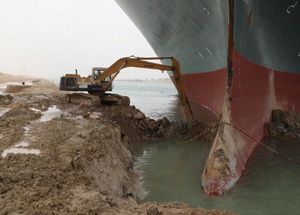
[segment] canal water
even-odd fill
[[[159,142],[136,145],[134,149],[136,159],[134,164],[135,168],[139,171],[142,183],[147,194],[144,200],[161,202],[174,201],[186,202],[193,207],[228,209],[243,215],[254,214],[258,215],[273,214],[300,214],[300,166],[275,155],[260,145],[252,155],[242,176],[234,188],[224,195],[212,198],[205,195],[201,187],[201,176],[210,147],[210,145],[198,141],[193,143],[183,144],[172,142]],[[139,84],[122,82],[118,87],[118,82],[115,86],[119,93],[129,95],[133,103],[148,115],[154,117],[166,115],[172,120],[175,114],[176,92],[171,83],[162,83],[140,82]],[[283,138],[271,138],[264,140],[264,143],[295,160],[300,161],[300,141],[282,137]]]
[[[219,197],[212,198],[205,195],[201,187],[201,175],[210,147],[209,145],[199,142],[195,142],[187,144],[177,144],[173,142],[159,142],[161,143],[142,144],[133,149],[136,157],[135,168],[140,172],[145,190],[149,193],[144,200],[162,202],[171,201],[180,201],[188,203],[193,207],[229,209],[240,214],[250,215],[281,214],[300,214],[300,206],[299,202],[300,192],[300,166],[283,159],[271,153],[263,147],[258,147],[253,155],[248,162],[246,170],[234,188],[224,195]],[[300,142],[286,139],[269,139],[264,142],[285,154],[299,160],[300,150]]]
[[[134,105],[148,116],[152,118],[157,119],[163,117],[167,117],[172,120],[176,118],[177,106],[178,98],[176,89],[171,82],[166,82],[156,81],[158,82],[150,81],[114,81],[114,93],[119,93],[117,94],[125,95],[130,97],[131,104]]]

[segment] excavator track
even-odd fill
[[[85,93],[71,93],[66,95],[66,99],[67,103],[80,104],[89,104],[94,105],[99,104],[97,105],[101,104],[101,100],[99,96],[97,96]]]
[[[128,106],[130,105],[130,101],[129,97],[125,96],[123,96],[116,94],[105,94],[101,99],[101,104],[112,105],[119,105]]]
[[[68,94],[66,95],[66,99],[67,103],[80,104],[85,104],[98,105],[102,104],[109,105],[119,105],[128,106],[130,105],[130,101],[129,97],[116,94],[105,94],[102,96],[101,97],[99,96],[83,93],[71,93],[73,94]]]

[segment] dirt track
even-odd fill
[[[68,104],[64,102],[64,95],[58,92],[54,86],[52,91],[48,89],[43,91],[44,95],[36,94],[36,89],[43,88],[39,85],[27,88],[17,94],[13,94],[13,99],[7,103],[2,103],[0,107],[10,108],[10,110],[0,117],[0,152],[10,147],[25,139],[29,144],[28,148],[40,150],[40,155],[22,154],[9,154],[4,158],[0,157],[0,214],[154,214],[231,214],[230,212],[214,211],[209,211],[202,209],[192,209],[188,205],[179,203],[168,203],[164,204],[148,203],[138,204],[137,202],[142,194],[142,189],[133,170],[133,157],[129,145],[142,140],[151,140],[156,138],[173,137],[175,132],[181,125],[171,126],[166,119],[155,121],[146,117],[134,107],[96,107],[85,104],[79,105]],[[41,122],[37,120],[42,116],[41,112],[46,110],[54,104],[62,110],[62,115],[49,121]],[[25,127],[31,128],[24,138]],[[197,129],[202,129],[200,124]]]

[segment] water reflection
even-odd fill
[[[40,154],[40,150],[36,149],[32,149],[18,148],[10,148],[5,150],[4,150],[2,154],[2,157],[6,157],[9,154],[33,154],[38,155]]]
[[[42,122],[46,122],[58,117],[60,117],[62,115],[62,111],[59,109],[54,105],[54,106],[48,108],[48,110],[44,112],[42,112],[42,117],[37,121]]]

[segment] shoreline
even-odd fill
[[[43,81],[34,83],[32,87],[23,89],[17,93],[10,93],[12,99],[1,104],[1,108],[10,108],[0,118],[0,133],[1,143],[0,148],[1,154],[8,148],[17,147],[18,143],[24,141],[29,145],[19,147],[23,149],[39,150],[41,154],[8,154],[0,159],[0,166],[2,170],[0,189],[1,202],[0,208],[3,213],[48,214],[52,213],[65,214],[142,214],[233,214],[232,212],[217,210],[207,210],[200,208],[191,208],[185,203],[156,203],[152,202],[138,203],[142,190],[133,167],[134,156],[130,150],[130,144],[136,144],[141,141],[152,141],[165,137],[174,138],[178,132],[177,127],[165,119],[154,120],[147,117],[133,106],[94,106],[88,103],[76,104],[65,103],[65,94],[55,90],[55,85],[52,89],[50,83],[46,85]],[[41,116],[55,107],[60,111],[60,116],[41,123]],[[185,134],[178,135],[182,138],[192,134]],[[203,129],[200,124],[197,129]]]

